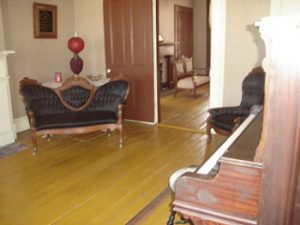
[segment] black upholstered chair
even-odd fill
[[[230,136],[232,133],[249,114],[250,110],[253,105],[262,105],[264,98],[264,89],[265,73],[261,67],[255,67],[244,79],[242,85],[242,98],[241,102],[239,106],[229,107],[225,107],[215,108],[209,109],[209,116],[207,120],[207,128],[208,142],[210,142],[212,137],[211,133],[211,129],[214,129],[216,133],[226,136]]]

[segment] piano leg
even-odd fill
[[[174,225],[174,221],[176,212],[172,210],[168,220],[167,225]]]
[[[176,213],[174,210],[172,210],[168,220],[167,225],[174,225],[174,223]],[[182,220],[175,222],[175,224],[186,224],[189,222],[183,218],[180,219]]]
[[[180,221],[176,221],[175,224],[188,224],[186,223],[192,224],[190,223],[186,220],[182,218],[181,219]]]

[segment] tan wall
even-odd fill
[[[80,57],[83,59],[85,64],[82,73],[85,74],[99,74],[106,75],[105,51],[104,40],[104,33],[103,10],[103,0],[90,0],[86,1],[80,0],[75,0],[75,29],[79,36],[83,38],[85,42],[85,46],[84,50],[80,53]]]
[[[225,61],[224,91],[223,105],[236,105],[240,103],[241,97],[241,85],[242,81],[249,71],[254,67],[260,65],[265,55],[263,42],[260,36],[258,29],[254,27],[254,22],[266,16],[270,15],[270,0],[227,0],[226,23]]]
[[[5,44],[4,35],[3,26],[2,11],[2,4],[0,0],[0,51],[6,50],[5,49]]]
[[[16,54],[11,55],[8,60],[8,68],[11,79],[12,102],[14,118],[17,118],[25,115],[24,107],[20,99],[18,92],[18,82],[25,76],[29,76],[43,82],[53,79],[55,70],[63,73],[63,75],[71,74],[69,63],[72,56],[72,54],[67,47],[67,41],[74,33],[74,1],[66,0],[39,0],[38,2],[57,5],[58,9],[58,39],[33,39],[33,14],[32,9],[34,0],[2,0],[2,10],[3,16],[4,32],[6,43],[6,48],[10,50],[15,50]]]
[[[194,35],[193,40],[193,44],[194,48],[193,50],[194,66],[200,68],[205,68],[207,64],[207,47],[208,43],[207,38],[207,30],[208,26],[207,22],[207,0],[197,0],[195,1],[194,2],[194,8],[193,15],[194,13],[193,29],[193,33]]]
[[[162,33],[166,42],[174,42],[174,5],[179,5],[193,8],[194,20],[193,25],[194,35],[193,39],[194,51],[193,49],[194,65],[197,67],[205,67],[207,59],[207,48],[206,50],[207,42],[206,32],[207,26],[207,20],[206,16],[207,10],[206,0],[159,0],[159,33]]]
[[[162,33],[166,42],[174,42],[174,5],[178,5],[192,8],[194,0],[159,0],[159,33]]]

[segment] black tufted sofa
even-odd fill
[[[84,78],[74,75],[65,81],[60,88],[53,89],[43,86],[33,79],[25,78],[20,81],[20,93],[24,102],[26,111],[29,121],[31,132],[32,141],[34,146],[33,154],[37,153],[37,135],[47,135],[47,137],[52,134],[76,134],[96,131],[106,129],[109,135],[111,130],[118,129],[120,132],[120,145],[122,148],[123,142],[123,128],[122,123],[124,110],[129,89],[127,80],[117,80],[111,81],[98,88],[92,85]]]
[[[245,118],[249,115],[251,107],[255,105],[263,105],[264,95],[265,71],[260,67],[255,67],[244,79],[242,85],[242,98],[241,102],[239,106],[229,107],[225,107],[215,108],[209,109],[209,116],[207,120],[207,128],[208,142],[212,141],[211,140],[211,129],[215,129],[216,133],[226,136],[229,136],[240,124]]]

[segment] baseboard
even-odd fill
[[[152,122],[142,121],[135,120],[125,119],[125,121],[131,122],[144,124],[149,125],[153,125],[158,124],[156,122]]]
[[[30,129],[30,128],[27,116],[23,116],[23,117],[16,118],[14,121],[15,123],[15,128],[17,133]]]
[[[132,218],[124,225],[137,225],[141,224],[158,208],[171,194],[170,188],[168,187],[167,187],[155,198],[147,205]]]
[[[1,148],[2,146],[6,146],[6,145],[14,143],[15,139],[15,136],[13,131],[9,131],[11,132],[5,133],[0,135],[0,144]]]

